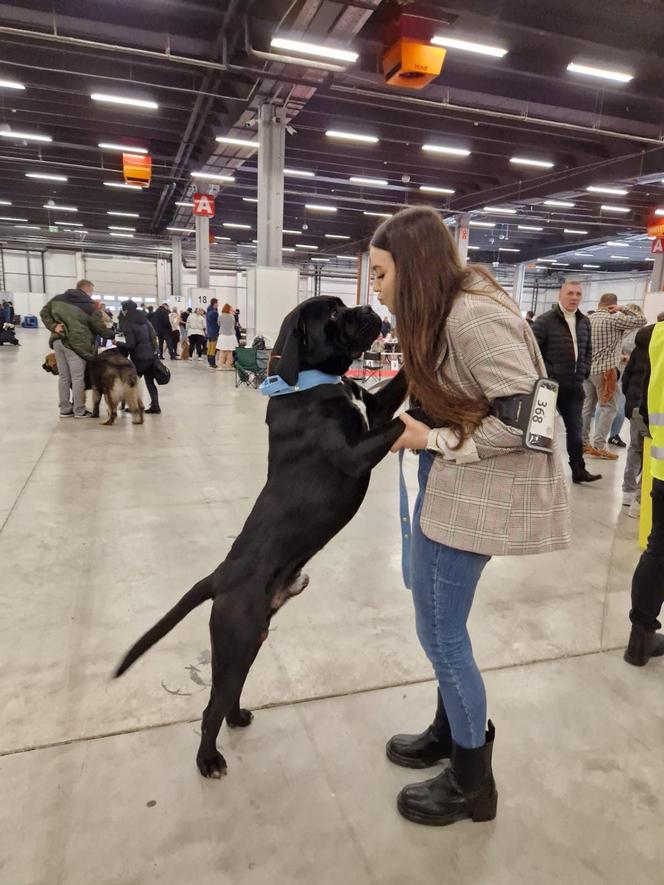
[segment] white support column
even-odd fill
[[[182,239],[178,236],[173,236],[171,240],[172,251],[171,268],[172,292],[174,296],[183,296],[182,285]]]
[[[650,290],[656,292],[664,291],[664,254],[657,254],[653,265],[650,283]]]
[[[196,242],[197,289],[205,289],[209,288],[210,282],[210,263],[209,240],[209,218],[206,216],[195,216]]]
[[[281,267],[282,263],[284,184],[285,138],[286,116],[283,108],[266,103],[260,106],[258,122],[259,149],[258,160],[258,197],[257,266]]]
[[[524,306],[523,302],[525,297],[525,279],[527,262],[520,262],[515,267],[515,271],[513,285],[513,298],[521,310],[523,310]]]
[[[371,279],[370,256],[368,252],[361,254],[358,267],[357,290],[357,304],[362,305],[369,304],[371,291]]]
[[[458,216],[456,225],[455,240],[458,250],[461,263],[465,264],[467,260],[469,240],[469,224],[470,216],[467,212]]]

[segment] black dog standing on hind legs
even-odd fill
[[[229,726],[247,726],[253,714],[240,708],[240,697],[249,669],[268,634],[271,617],[291,597],[305,590],[309,579],[301,571],[307,561],[325,546],[354,516],[365,497],[372,471],[403,431],[403,422],[392,417],[405,398],[408,386],[403,371],[373,395],[354,382],[340,377],[379,335],[381,320],[369,307],[347,308],[339,298],[315,297],[300,304],[283,321],[270,367],[279,377],[267,380],[274,392],[267,409],[269,444],[267,481],[227,557],[212,574],[199,581],[177,604],[131,648],[115,673],[119,676],[201,602],[213,600],[210,622],[212,674],[211,696],[202,718],[202,735],[196,761],[202,776],[221,777],[227,764],[215,744],[224,717]]]

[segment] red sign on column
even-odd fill
[[[664,254],[664,238],[656,238],[651,243],[651,254]]]
[[[199,216],[214,217],[215,213],[215,204],[214,197],[207,194],[202,194],[196,193],[193,197],[194,206],[193,210],[193,214]]]

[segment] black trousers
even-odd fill
[[[632,579],[632,607],[629,619],[635,624],[639,624],[649,630],[659,629],[661,625],[658,619],[664,600],[664,481],[654,478],[651,493],[652,505],[652,527],[646,549],[641,556]]]
[[[205,340],[204,336],[200,335],[190,335],[189,338],[190,354],[190,358],[193,358],[195,349],[197,352],[197,356],[200,357],[203,355]]]
[[[582,422],[582,410],[585,396],[582,381],[576,384],[564,387],[560,385],[557,403],[558,410],[563,420],[566,430],[567,447],[570,463],[578,463],[583,461]]]
[[[144,363],[140,362],[135,362],[135,365],[138,376],[143,378],[151,400],[150,405],[155,408],[159,408],[159,398],[156,384],[154,378],[152,363]]]
[[[167,335],[158,334],[159,350],[159,355],[160,359],[163,359],[163,348],[165,343],[170,356],[174,358],[176,357],[176,349],[174,346],[172,332]]]

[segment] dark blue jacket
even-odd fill
[[[208,339],[218,339],[220,330],[219,321],[219,313],[216,307],[211,305],[207,308],[206,315],[206,327]]]

